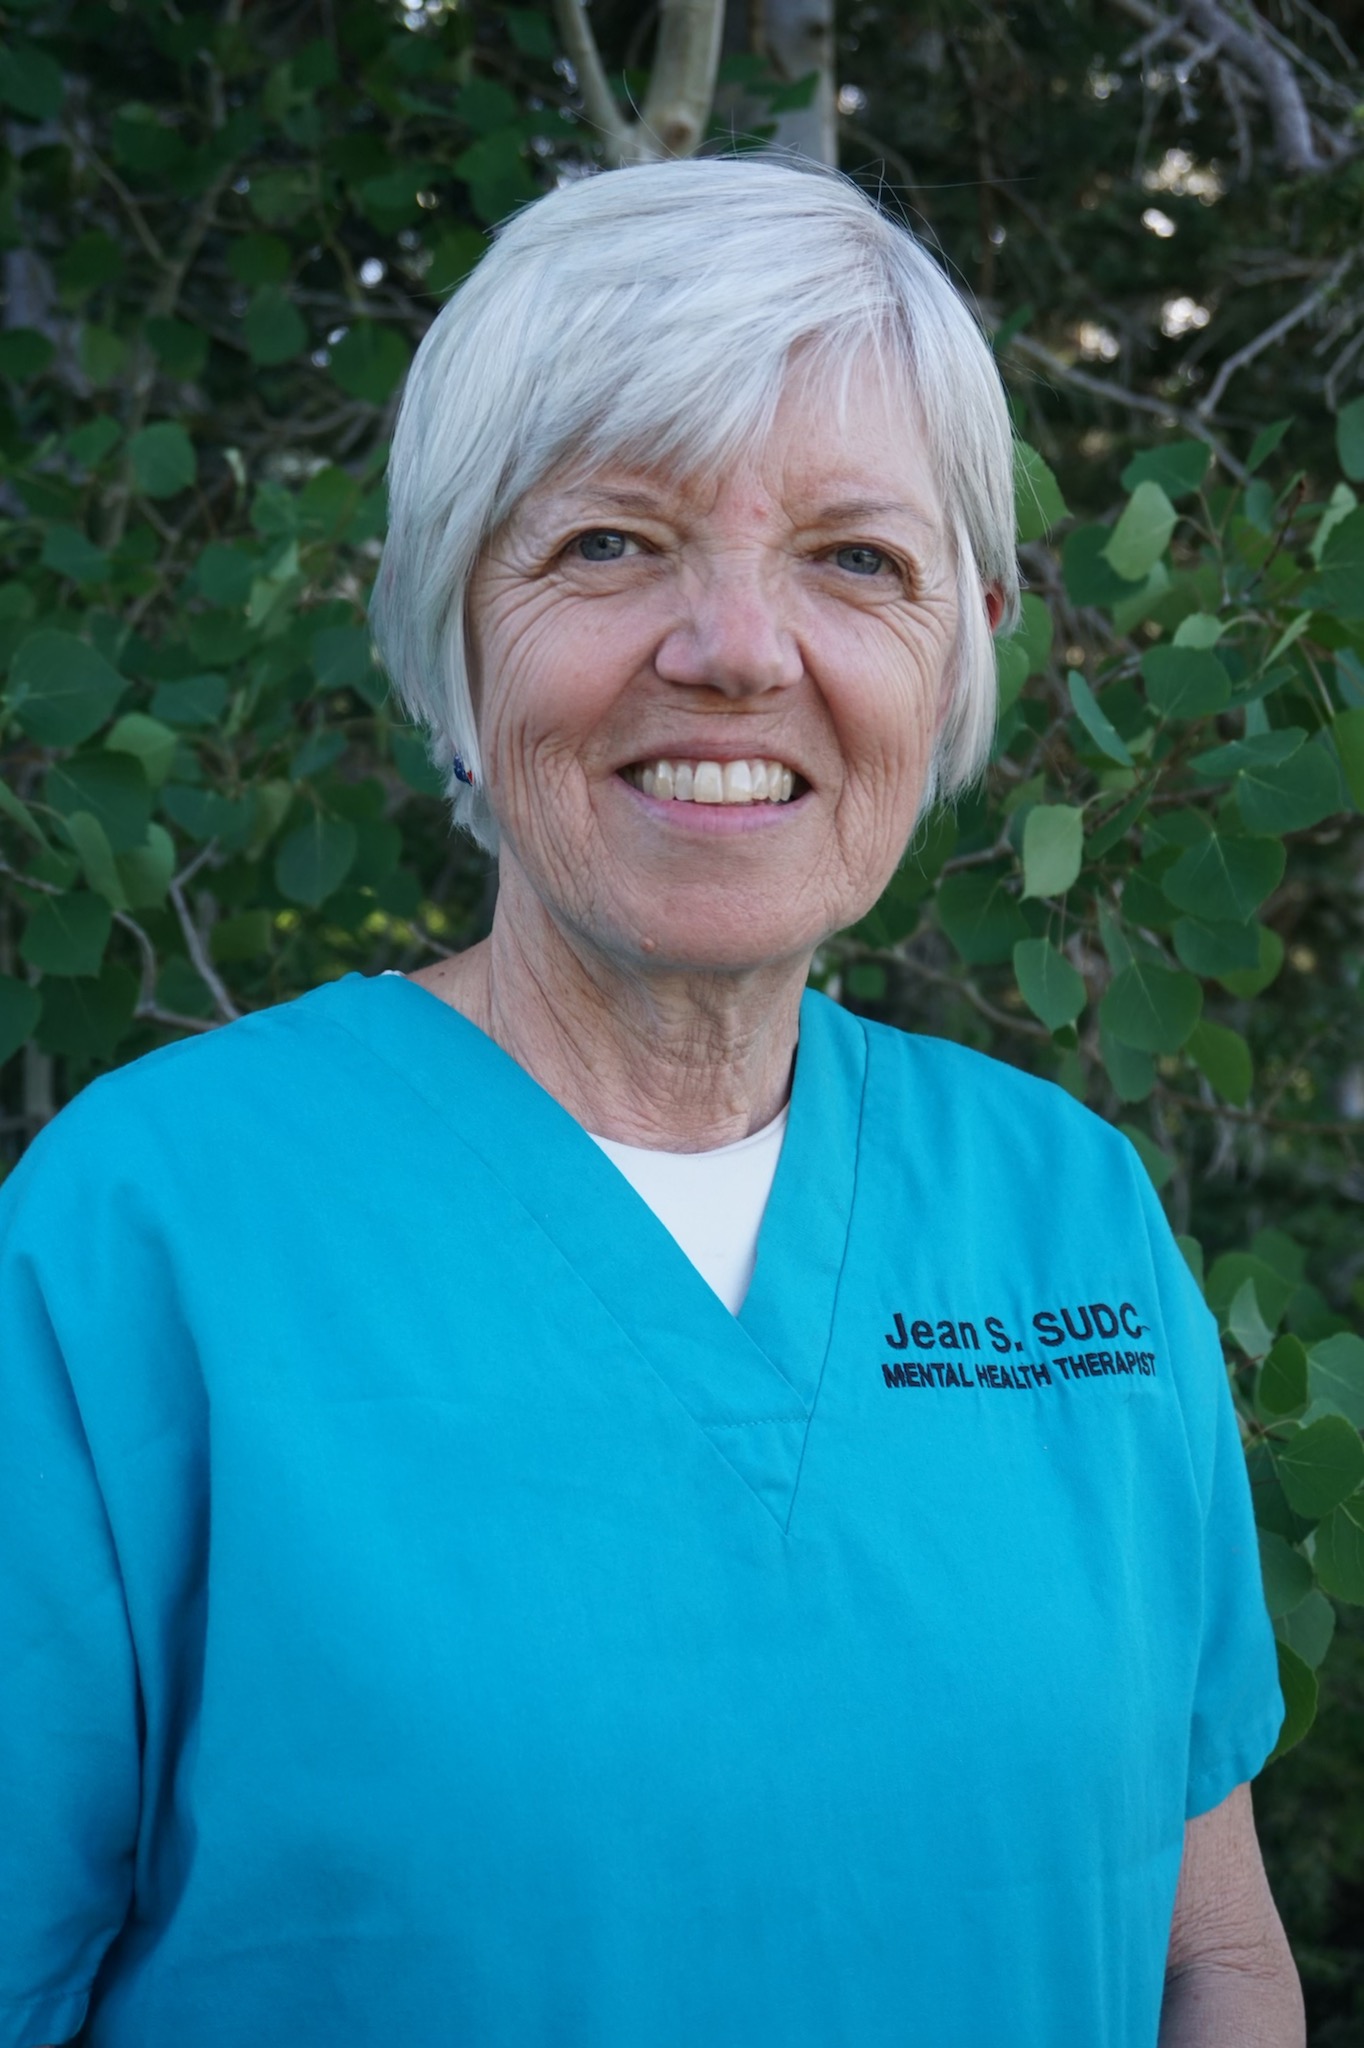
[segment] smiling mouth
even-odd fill
[[[631,765],[619,771],[625,780],[646,795],[665,801],[720,805],[784,804],[810,787],[794,770],[777,760],[760,758],[720,762],[712,760],[673,760],[660,758]]]

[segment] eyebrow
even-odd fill
[[[831,501],[818,507],[808,525],[824,526],[890,515],[904,518],[931,534],[939,533],[941,524],[916,505],[902,501],[850,497]],[[622,511],[657,516],[660,509],[658,496],[649,490],[589,483],[570,488],[566,495],[570,502],[608,504]]]
[[[939,523],[918,506],[907,502],[853,497],[832,501],[819,508],[812,523],[817,525],[834,524],[890,515],[904,518],[931,533],[939,532]]]

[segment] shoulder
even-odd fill
[[[185,1166],[199,1154],[205,1161],[235,1134],[243,1141],[250,1128],[275,1126],[286,1106],[317,1087],[320,1061],[328,1045],[346,1046],[346,1033],[336,1028],[346,1006],[339,984],[329,984],[196,1036],[157,1049],[93,1079],[38,1135],[0,1187],[0,1223],[19,1206],[71,1208],[86,1199],[95,1184],[110,1192],[121,1186],[144,1193],[157,1176],[157,1164],[172,1154]]]
[[[1094,1170],[1125,1178],[1134,1172],[1142,1185],[1150,1182],[1129,1140],[1120,1130],[1070,1095],[1064,1088],[993,1057],[951,1041],[850,1016],[851,1027],[865,1034],[869,1065],[879,1091],[894,1098],[903,1118],[946,1137],[973,1141],[973,1148],[1003,1148],[1003,1157],[1090,1163]]]

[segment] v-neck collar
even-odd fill
[[[632,1345],[784,1531],[788,1525],[808,1429],[827,1353],[851,1220],[866,1070],[866,1039],[860,1022],[811,990],[803,996],[788,1129],[759,1239],[755,1274],[739,1317],[731,1315],[647,1205],[572,1116],[487,1035],[433,993],[404,978],[350,975],[316,993],[335,1022],[363,1041],[442,1115],[454,1134],[513,1195],[589,1287]]]

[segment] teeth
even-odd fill
[[[729,761],[673,761],[659,759],[626,771],[628,778],[647,795],[666,800],[712,804],[750,805],[757,802],[789,802],[794,792],[795,772],[777,761],[764,759]]]

